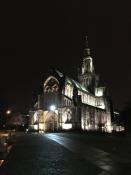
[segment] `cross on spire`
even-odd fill
[[[84,56],[90,56],[90,49],[88,45],[88,36],[86,34],[85,39],[85,45],[84,52]]]

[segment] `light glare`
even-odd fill
[[[55,105],[51,105],[50,108],[51,111],[55,111],[56,107]]]

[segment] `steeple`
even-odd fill
[[[88,45],[88,39],[87,34],[84,39],[85,40],[84,53],[84,57],[86,57],[90,56],[90,49]]]
[[[82,68],[82,74],[93,73],[94,71],[93,61],[90,53],[90,49],[88,45],[88,39],[87,34],[84,39],[85,39],[84,42],[84,46],[85,44],[84,49],[84,54]]]
[[[84,38],[84,53],[82,65],[81,73],[79,77],[79,80],[80,82],[84,87],[93,91],[94,81],[93,83],[95,74],[94,70],[93,61],[93,60],[91,56],[90,49],[88,43],[88,39],[87,34]]]

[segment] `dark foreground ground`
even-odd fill
[[[57,133],[52,134],[17,134],[16,138],[16,142],[13,147],[7,158],[3,164],[0,170],[0,175],[124,175],[131,175],[131,150],[130,143],[131,143],[130,139],[118,137],[119,138],[109,136],[89,135],[85,134]]]

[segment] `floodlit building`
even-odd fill
[[[83,58],[81,71],[79,73],[77,81],[67,76],[58,70],[57,69],[53,69],[48,72],[47,75],[42,84],[42,93],[38,95],[38,99],[31,110],[29,111],[30,119],[29,125],[29,129],[32,129],[42,131],[69,130],[74,129],[81,129],[85,131],[95,131],[112,132],[112,124],[111,120],[113,111],[110,109],[112,109],[110,101],[107,95],[107,88],[104,86],[100,86],[99,82],[99,78],[96,74],[94,68],[93,62],[88,45],[87,36],[85,42],[84,54]]]

